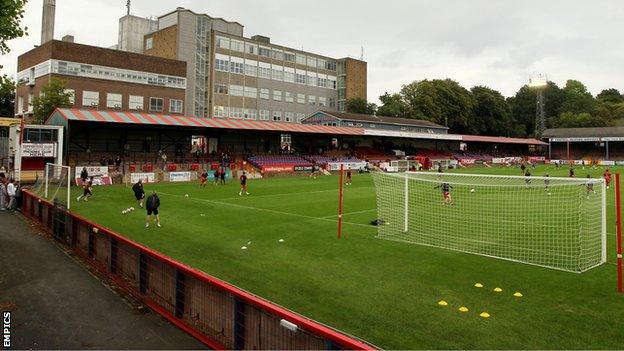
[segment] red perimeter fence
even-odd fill
[[[61,205],[44,200],[29,192],[24,190],[22,209],[24,215],[44,226],[58,240],[69,247],[91,265],[107,276],[123,289],[174,324],[211,348],[219,349],[375,349],[371,345],[302,316],[174,260],[162,254],[130,240],[110,230],[67,210]]]

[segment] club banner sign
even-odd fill
[[[170,172],[169,175],[169,180],[172,182],[187,182],[191,180],[191,172]]]
[[[262,167],[262,172],[292,172],[293,170],[293,166],[266,166]]]
[[[75,177],[79,177],[84,167],[87,170],[88,176],[100,176],[98,177],[104,176],[108,176],[108,166],[96,166],[85,165],[81,166],[76,166],[75,169]]]
[[[294,166],[294,171],[311,171],[313,167],[314,166]]]
[[[57,146],[56,148],[57,143],[23,143],[21,146],[21,151],[22,157],[56,157],[56,152]]]
[[[93,185],[96,186],[111,185],[113,184],[112,179],[110,176],[93,176]],[[82,186],[82,181],[80,177],[75,177],[75,182],[77,186]]]
[[[151,172],[148,172],[144,173],[131,173],[130,175],[131,183],[136,183],[140,180],[142,180],[144,184],[145,183],[154,183],[155,181],[155,173]]]
[[[340,170],[341,165],[344,165],[345,170],[349,169],[356,170],[363,168],[365,168],[367,163],[363,161],[359,162],[332,162],[328,163],[328,167],[327,168],[331,171],[336,171]]]

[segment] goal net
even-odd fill
[[[69,209],[71,201],[71,172],[70,167],[66,166],[49,163],[46,163],[42,178],[37,178],[37,181],[33,187],[36,194],[51,201],[56,201],[64,205]]]
[[[376,193],[378,216],[386,222],[378,228],[378,238],[438,247],[572,272],[582,272],[604,263],[606,259],[606,195],[604,179],[479,175],[423,172],[408,172],[399,174],[379,173],[373,174]]]

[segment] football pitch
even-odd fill
[[[377,217],[373,180],[370,174],[354,174],[353,185],[345,187],[343,238],[336,238],[338,187],[338,176],[275,178],[249,181],[250,196],[238,196],[238,182],[202,188],[196,183],[165,183],[145,185],[146,194],[156,189],[160,197],[162,228],[145,228],[145,212],[137,207],[131,188],[121,185],[94,188],[94,197],[87,202],[74,202],[82,189],[72,188],[72,210],[149,247],[292,310],[388,349],[621,349],[624,345],[624,295],[616,294],[614,187],[607,194],[607,226],[608,246],[607,263],[582,274],[570,273],[433,247],[410,244],[376,238],[377,228],[369,224]],[[496,167],[462,169],[457,172],[520,175],[519,168]],[[535,175],[566,176],[568,168],[541,166],[531,172]],[[604,168],[582,170],[577,166],[577,177],[600,177]],[[136,210],[124,216],[120,211],[133,205]],[[479,317],[480,312],[489,312],[490,318]],[[468,307],[468,312],[458,312],[460,306]],[[461,206],[462,200],[458,193],[456,206]],[[439,306],[440,299],[448,302],[448,306]],[[476,282],[483,283],[483,288],[473,287]],[[514,292],[521,292],[523,297],[513,297]],[[502,288],[502,292],[493,292],[494,287]]]

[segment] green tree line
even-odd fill
[[[452,79],[418,80],[403,86],[398,93],[386,93],[379,97],[381,105],[377,106],[362,99],[352,99],[347,101],[346,107],[348,112],[428,120],[449,127],[449,132],[498,136],[525,137],[534,136],[537,90],[527,85],[521,87],[513,97],[505,98],[499,91],[483,86],[476,86],[468,90]],[[550,80],[544,90],[546,122],[548,128],[595,127],[619,125],[624,122],[624,96],[616,89],[606,89],[594,97],[582,82],[575,80],[568,80],[562,88]]]

